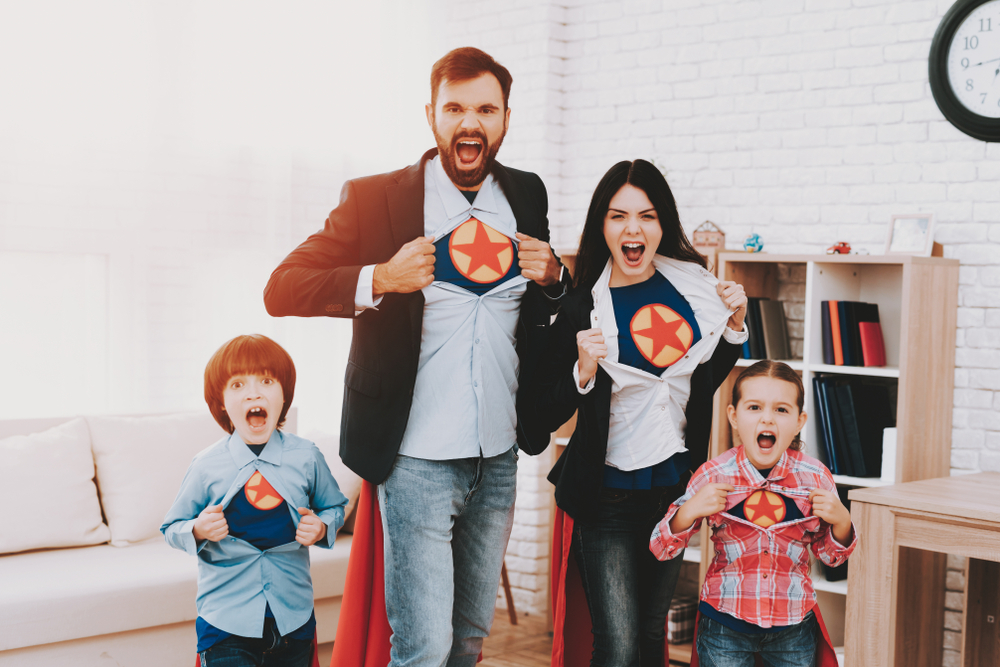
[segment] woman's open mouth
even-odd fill
[[[637,267],[641,265],[645,249],[645,245],[639,242],[629,242],[622,244],[621,248],[624,259],[627,265]]]

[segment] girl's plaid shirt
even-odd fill
[[[834,539],[829,524],[812,515],[809,493],[816,487],[837,492],[831,473],[820,461],[794,450],[787,450],[766,479],[752,466],[741,445],[702,465],[692,478],[685,493],[670,508],[651,536],[650,549],[659,560],[668,560],[680,555],[701,524],[699,519],[688,529],[676,534],[671,533],[669,523],[679,508],[707,483],[728,483],[736,489],[727,496],[726,511],[708,517],[714,545],[714,556],[701,591],[701,599],[720,611],[764,628],[800,623],[815,604],[816,597],[810,576],[810,562],[807,545],[824,564],[833,567],[843,563],[857,546],[857,531],[852,528],[852,543],[845,547]],[[792,498],[805,518],[763,528],[726,512],[761,488]]]

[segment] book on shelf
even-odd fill
[[[821,301],[821,323],[823,346],[823,360],[825,364],[853,366],[886,366],[885,346],[879,317],[878,304],[840,300]]]
[[[762,299],[758,297],[749,297],[747,306],[746,323],[747,329],[749,333],[749,350],[751,359],[762,359],[766,358],[766,351],[764,343],[764,336],[760,316],[760,304]]]
[[[894,404],[896,392],[895,380],[857,376],[821,375],[813,378],[814,402],[817,415],[817,430],[821,452],[826,458],[827,465],[834,474],[861,477],[879,477],[882,472],[882,443],[885,429],[895,426]]]
[[[843,349],[841,341],[841,334],[838,302],[833,300],[821,302],[828,308],[831,333],[832,346],[835,365],[844,365]]]
[[[761,324],[764,341],[766,358],[777,360],[791,359],[783,302],[775,300],[762,300],[759,304]]]

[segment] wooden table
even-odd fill
[[[859,546],[850,559],[845,635],[846,667],[889,666],[926,667],[942,665],[942,641],[944,622],[944,582],[947,553],[972,558],[967,576],[963,652],[963,665],[1000,665],[998,602],[1000,547],[1000,473],[979,473],[970,475],[925,480],[882,487],[850,490],[851,512],[860,536]]]

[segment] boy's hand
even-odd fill
[[[842,545],[847,545],[850,540],[852,529],[851,518],[849,512],[840,500],[839,495],[832,491],[817,488],[811,491],[809,498],[812,504],[812,514],[818,517],[831,525],[834,538]]]
[[[707,517],[725,510],[728,493],[734,491],[734,486],[723,483],[709,483],[698,490],[695,495],[679,508],[670,523],[670,529],[674,534],[688,529],[696,520]]]
[[[327,531],[327,526],[316,514],[309,509],[301,506],[298,511],[302,518],[298,526],[296,533],[296,541],[305,546],[310,546],[325,538]]]
[[[206,540],[218,542],[224,538],[229,534],[227,521],[223,512],[223,508],[221,504],[210,506],[203,510],[196,519],[193,528],[193,534],[196,540]]]

